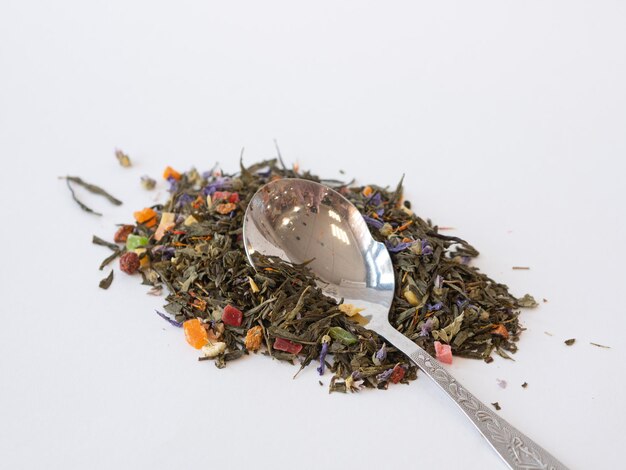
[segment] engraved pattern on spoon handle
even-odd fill
[[[512,470],[567,470],[567,467],[560,462],[548,452],[488,408],[441,366],[438,361],[431,356],[423,349],[401,333],[390,326],[387,328],[378,328],[379,333],[402,351],[427,375],[438,384],[441,388],[459,407],[473,423],[485,438]]]
[[[416,346],[417,350],[409,356],[416,364],[446,392],[466,414],[491,445],[512,469],[537,470],[557,470],[567,468],[544,449],[489,409],[455,379],[434,359],[422,349]]]

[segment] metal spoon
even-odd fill
[[[321,184],[301,179],[282,179],[264,185],[253,197],[246,211],[243,227],[244,244],[249,261],[254,265],[254,252],[275,256],[296,264],[312,260],[308,265],[321,280],[320,286],[326,294],[365,309],[360,313],[370,321],[366,327],[376,332],[403,352],[456,403],[511,469],[563,469],[567,468],[546,451],[489,409],[459,383],[434,359],[424,350],[394,328],[387,319],[394,295],[395,283],[392,262],[385,245],[373,239],[362,216],[350,202],[337,192]]]

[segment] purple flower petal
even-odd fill
[[[386,343],[383,343],[382,347],[375,353],[375,357],[381,362],[382,362],[386,359],[387,355]]]
[[[427,240],[423,239],[421,242],[421,251],[423,255],[430,255],[433,253],[433,249],[432,246],[429,245]]]
[[[420,336],[424,337],[429,335],[432,330],[433,323],[431,319],[429,318],[423,323],[421,327]]]
[[[319,359],[320,365],[316,370],[318,371],[319,375],[323,375],[325,370],[325,358],[328,352],[330,342],[325,341],[322,343],[322,347],[320,353]]]
[[[392,245],[391,241],[387,240],[385,242],[389,252],[396,253],[402,251],[410,247],[413,243],[414,242],[401,242],[394,246]]]
[[[388,381],[391,376],[393,372],[393,368],[391,368],[377,375],[376,378],[379,382],[384,382]]]
[[[367,224],[377,229],[380,229],[384,224],[382,221],[375,219],[365,215],[362,215],[363,218]]]
[[[162,313],[157,310],[154,311],[158,314],[158,315],[164,319],[169,323],[174,326],[179,328],[183,326],[183,324],[174,320],[173,320],[166,315]]]
[[[440,302],[438,302],[434,304],[428,304],[427,308],[428,308],[429,311],[438,311],[442,308],[443,304]]]

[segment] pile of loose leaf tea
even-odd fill
[[[340,192],[359,209],[376,240],[384,242],[390,251],[396,278],[396,290],[390,317],[391,324],[442,362],[451,362],[454,356],[491,360],[493,352],[508,359],[522,330],[518,322],[519,308],[536,306],[535,300],[528,295],[518,299],[509,293],[507,286],[495,282],[469,263],[479,253],[462,239],[440,233],[438,227],[414,214],[408,201],[403,200],[402,182],[392,190],[374,185],[360,187],[334,180],[324,180],[310,173],[288,168],[276,159],[255,164],[229,176],[218,171],[180,173],[169,167],[164,172],[171,195],[168,202],[136,211],[134,224],[120,226],[112,244],[94,236],[94,243],[109,247],[113,253],[101,264],[101,270],[118,256],[121,271],[129,274],[140,273],[144,284],[152,286],[150,293],[159,295],[164,285],[168,290],[164,312],[156,312],[171,324],[182,328],[188,342],[200,351],[200,360],[213,360],[219,369],[231,361],[254,352],[299,365],[301,369],[314,362],[320,375],[331,374],[330,391],[355,391],[363,387],[385,388],[391,383],[406,382],[416,378],[416,369],[403,354],[365,326],[358,309],[325,296],[305,265],[293,265],[275,258],[259,257],[256,270],[247,262],[242,239],[242,221],[247,204],[258,189],[267,182],[281,178],[303,178],[323,183]],[[113,279],[112,273],[100,283],[107,289]]]

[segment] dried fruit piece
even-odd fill
[[[351,317],[359,313],[365,309],[361,308],[358,308],[352,304],[340,304],[338,307],[339,310],[346,315],[346,316]]]
[[[114,241],[117,243],[124,243],[126,242],[129,235],[130,234],[131,234],[134,229],[134,225],[122,225],[116,232],[114,236]]]
[[[134,212],[135,219],[139,224],[143,224],[147,227],[152,227],[156,225],[157,213],[151,208],[145,208],[141,210]]]
[[[209,342],[207,332],[202,322],[198,318],[194,318],[186,321],[183,323],[183,327],[185,335],[186,340],[193,348],[199,349],[206,345]]]
[[[203,357],[208,358],[213,358],[223,354],[226,349],[226,342],[217,342],[215,343],[209,343],[201,348],[202,350]]]
[[[508,331],[504,325],[502,324],[498,324],[496,325],[495,325],[491,332],[493,334],[498,335],[505,339],[508,339],[509,335]]]
[[[216,211],[220,214],[224,215],[229,213],[237,209],[237,208],[236,204],[232,203],[222,203],[217,206]]]
[[[159,225],[155,233],[154,237],[156,241],[160,241],[163,237],[167,231],[174,227],[175,225],[176,214],[171,212],[162,212],[161,219]]]
[[[129,234],[126,241],[126,246],[127,250],[131,251],[148,244],[148,238],[139,235]]]
[[[451,346],[447,344],[443,344],[439,341],[435,341],[434,344],[436,355],[436,359],[441,362],[448,364],[452,364],[452,357]]]
[[[254,326],[248,330],[246,335],[245,342],[245,346],[247,350],[251,351],[255,351],[260,348],[263,337],[262,330],[261,326]]]
[[[294,354],[298,354],[302,350],[303,346],[302,345],[283,338],[277,337],[274,342],[273,348],[277,350],[283,351]]]
[[[222,316],[222,320],[224,324],[237,327],[241,325],[243,317],[243,313],[238,309],[228,304],[224,309]]]
[[[138,270],[140,266],[140,262],[139,257],[136,253],[132,252],[126,252],[121,256],[119,261],[120,269],[124,272],[128,274],[134,274]]]
[[[164,169],[163,178],[167,180],[167,179],[172,178],[178,181],[181,177],[180,173],[175,170],[172,167],[168,166]]]
[[[396,364],[396,365],[393,369],[391,374],[390,379],[392,383],[396,384],[401,381],[404,376],[406,371],[405,370],[400,364]]]

